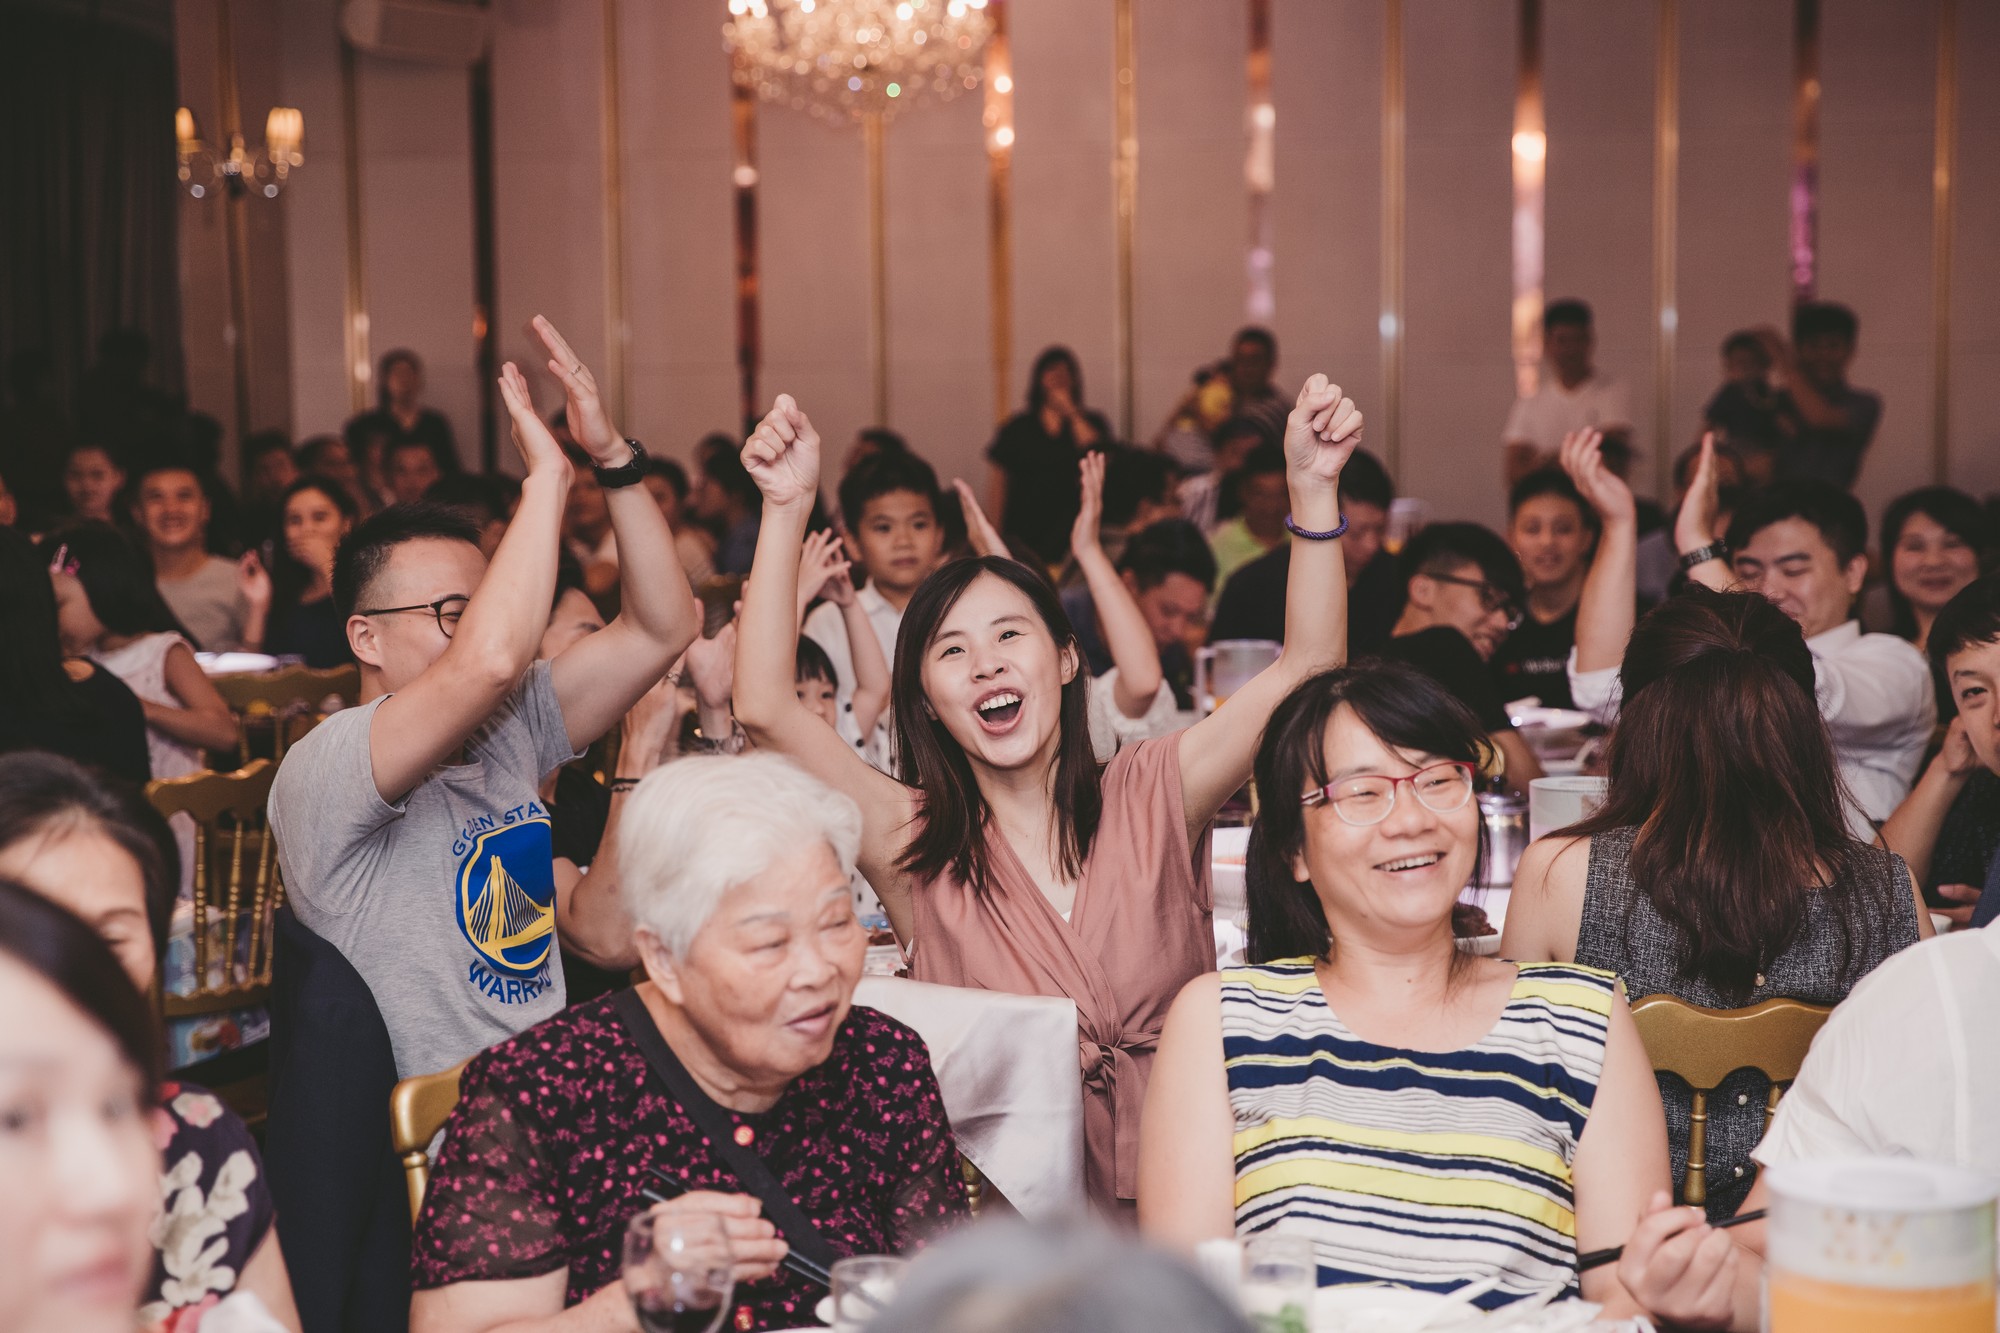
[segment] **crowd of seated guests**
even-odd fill
[[[1768,1137],[1763,1076],[1742,1070],[1709,1100],[1707,1220],[1762,1202],[1757,1164],[1852,1145],[1957,1160],[1964,1128],[1868,1100],[1921,1077],[2000,1096],[1940,1031],[1886,1050],[1911,1011],[1985,1003],[1998,977],[1982,934],[1929,943],[1933,908],[1976,928],[2000,913],[2000,622],[1987,514],[1956,490],[1914,491],[1883,512],[1874,559],[1853,482],[1880,406],[1844,380],[1857,329],[1839,308],[1802,308],[1791,344],[1767,330],[1730,339],[1706,438],[1677,459],[1672,511],[1650,510],[1623,479],[1636,449],[1621,386],[1595,366],[1589,307],[1558,301],[1546,316],[1547,377],[1506,421],[1507,526],[1441,520],[1388,544],[1396,484],[1360,443],[1361,411],[1321,375],[1281,398],[1275,337],[1251,327],[1197,377],[1152,448],[1126,446],[1085,402],[1077,357],[1051,346],[988,451],[987,505],[886,429],[860,432],[834,468],[803,406],[782,394],[746,440],[702,438],[688,470],[627,443],[572,347],[536,321],[564,405],[544,418],[512,365],[500,383],[524,477],[466,474],[409,352],[383,358],[380,404],[335,437],[244,441],[242,499],[220,482],[205,426],[164,447],[77,443],[17,531],[0,531],[0,753],[0,777],[0,871],[100,928],[145,994],[190,853],[124,784],[191,771],[235,743],[235,721],[195,654],[234,647],[359,669],[362,696],[293,745],[269,801],[294,934],[346,969],[339,1005],[361,997],[388,1078],[464,1070],[423,1211],[391,1271],[320,1243],[381,1180],[380,1143],[364,1134],[318,1146],[353,1198],[267,1186],[253,1144],[242,1161],[199,1088],[147,1094],[219,1126],[221,1147],[168,1148],[169,1203],[247,1189],[200,1281],[167,1238],[145,1317],[245,1291],[280,1328],[340,1328],[317,1293],[375,1284],[423,1330],[477,1333],[527,1319],[626,1326],[618,1240],[657,1167],[688,1192],[654,1208],[719,1216],[735,1245],[739,1328],[800,1324],[815,1294],[781,1256],[915,1250],[965,1212],[951,1129],[921,1040],[852,1000],[874,920],[917,980],[1074,1001],[1090,1205],[1169,1249],[1274,1231],[1311,1239],[1323,1283],[1384,1282],[1442,1292],[1484,1276],[1492,1309],[1548,1288],[1696,1327],[1754,1325],[1760,1231],[1719,1232],[1671,1200],[1688,1166],[1690,1089],[1650,1068],[1626,1004],[1657,993],[1720,1009],[1780,996],[1841,1008]],[[1452,908],[1486,856],[1476,792],[1523,791],[1543,770],[1514,720],[1521,701],[1581,708],[1609,729],[1604,804],[1524,855],[1497,958],[1457,948]],[[1253,777],[1247,966],[1214,971],[1208,827]],[[1274,664],[1205,717],[1196,709],[1196,650],[1240,637],[1280,644]],[[717,1145],[709,1115],[766,1159],[807,1230],[774,1216]],[[1508,1198],[1426,1126],[1447,1123],[1509,1145]],[[1309,1072],[1388,1058],[1410,1072],[1391,1086]],[[1481,1094],[1465,1074],[1499,1063],[1532,1097]],[[1622,1262],[1578,1275],[1576,1252],[1624,1242]]]

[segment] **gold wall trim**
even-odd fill
[[[1138,165],[1136,86],[1136,59],[1133,0],[1114,0],[1114,198],[1116,294],[1114,337],[1118,377],[1119,427],[1122,438],[1133,439],[1136,425],[1135,290],[1136,181]]]
[[[880,112],[870,112],[862,120],[866,160],[870,262],[870,326],[874,424],[886,426],[889,422],[890,363],[888,329],[889,313],[887,283],[885,122]]]
[[[1517,397],[1530,397],[1538,390],[1543,356],[1542,317],[1545,304],[1545,254],[1547,133],[1542,79],[1543,17],[1540,0],[1520,0],[1517,18],[1517,62],[1513,131],[1511,145],[1512,201],[1512,255],[1511,353]]]
[[[1934,312],[1933,339],[1933,471],[1936,484],[1949,483],[1951,406],[1951,300],[1954,223],[1954,194],[1957,141],[1958,62],[1957,57],[1957,0],[1939,0],[1933,179],[1933,290]]]
[[[1820,0],[1794,0],[1793,148],[1794,168],[1791,197],[1790,261],[1794,301],[1814,299],[1817,279],[1817,227],[1820,82]]]
[[[761,342],[757,212],[757,104],[754,89],[742,82],[732,82],[732,113],[734,240],[736,288],[736,350],[739,380],[741,425],[747,431],[760,414],[758,381],[761,364]]]
[[[253,428],[250,384],[252,336],[249,289],[250,275],[245,192],[231,189],[222,191],[231,326],[227,333],[232,358],[234,407],[237,449]],[[229,0],[216,0],[218,97],[223,123],[219,145],[224,152],[244,134]]]
[[[1013,331],[1012,297],[1011,155],[1013,140],[1013,88],[1007,0],[996,0],[988,7],[993,27],[984,52],[984,98],[983,119],[988,169],[988,237],[990,326],[995,421],[1005,421],[1012,406],[1011,355]]]
[[[358,413],[367,410],[371,352],[362,228],[363,218],[359,134],[359,103],[356,53],[342,36],[339,40],[340,90],[342,126],[342,169],[346,219],[345,242],[344,349],[351,411]]]
[[[499,464],[499,419],[497,382],[500,370],[498,322],[496,172],[492,65],[490,54],[473,63],[468,74],[468,100],[474,296],[471,325],[478,390],[479,459],[482,470],[494,472]]]
[[[1402,0],[1385,0],[1381,127],[1381,255],[1379,329],[1383,400],[1380,408],[1382,457],[1392,477],[1400,474],[1400,413],[1402,386],[1406,189],[1405,157],[1406,139],[1405,66]]]
[[[1653,265],[1653,297],[1655,334],[1654,437],[1657,494],[1663,499],[1671,494],[1672,461],[1675,454],[1672,413],[1677,343],[1677,255],[1679,127],[1679,0],[1658,0],[1655,115]]]
[[[626,393],[629,339],[625,293],[623,154],[618,38],[620,29],[618,0],[602,0],[603,45],[600,111],[604,186],[603,220],[607,405],[615,422],[628,422]]]
[[[1245,175],[1248,209],[1248,249],[1246,257],[1246,317],[1251,323],[1268,324],[1275,318],[1274,262],[1275,116],[1271,75],[1271,0],[1247,0],[1248,42],[1246,65],[1246,108],[1247,122]]]

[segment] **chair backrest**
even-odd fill
[[[263,1004],[269,992],[273,934],[272,917],[284,894],[265,809],[276,768],[275,760],[258,759],[229,774],[205,770],[181,777],[155,780],[146,786],[147,799],[164,816],[187,815],[193,822],[192,903],[195,989],[191,994],[164,996],[164,1012],[169,1019]]]
[[[444,1072],[401,1079],[394,1088],[390,1100],[391,1134],[394,1148],[403,1166],[413,1223],[421,1209],[428,1183],[428,1146],[453,1111],[459,1099],[461,1074],[465,1067],[464,1062]]]
[[[252,734],[270,728],[273,736],[271,757],[281,759],[288,747],[326,716],[325,701],[337,697],[345,707],[354,705],[359,700],[360,684],[358,667],[352,665],[318,670],[296,665],[269,672],[225,674],[211,679],[237,716],[239,764],[251,761]]]
[[[1813,1039],[1832,1009],[1779,997],[1737,1010],[1716,1010],[1693,1005],[1666,994],[1651,995],[1633,1004],[1632,1014],[1655,1071],[1672,1073],[1689,1084],[1693,1092],[1688,1165],[1682,1193],[1684,1202],[1695,1206],[1706,1202],[1706,1128],[1708,1095],[1736,1070],[1755,1069],[1771,1081],[1764,1113],[1767,1130],[1785,1087],[1795,1080]]]

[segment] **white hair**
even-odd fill
[[[636,787],[622,812],[616,850],[623,902],[635,923],[652,929],[672,956],[682,958],[729,890],[759,876],[778,858],[820,839],[831,848],[845,875],[852,877],[861,834],[861,813],[856,803],[777,755],[759,754],[739,757],[707,756],[675,760],[655,770]]]

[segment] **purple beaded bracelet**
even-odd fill
[[[1343,512],[1337,527],[1329,531],[1312,531],[1299,526],[1291,515],[1287,514],[1284,524],[1287,530],[1294,535],[1304,539],[1315,541],[1325,541],[1337,539],[1344,535],[1349,526],[1347,518]]]

